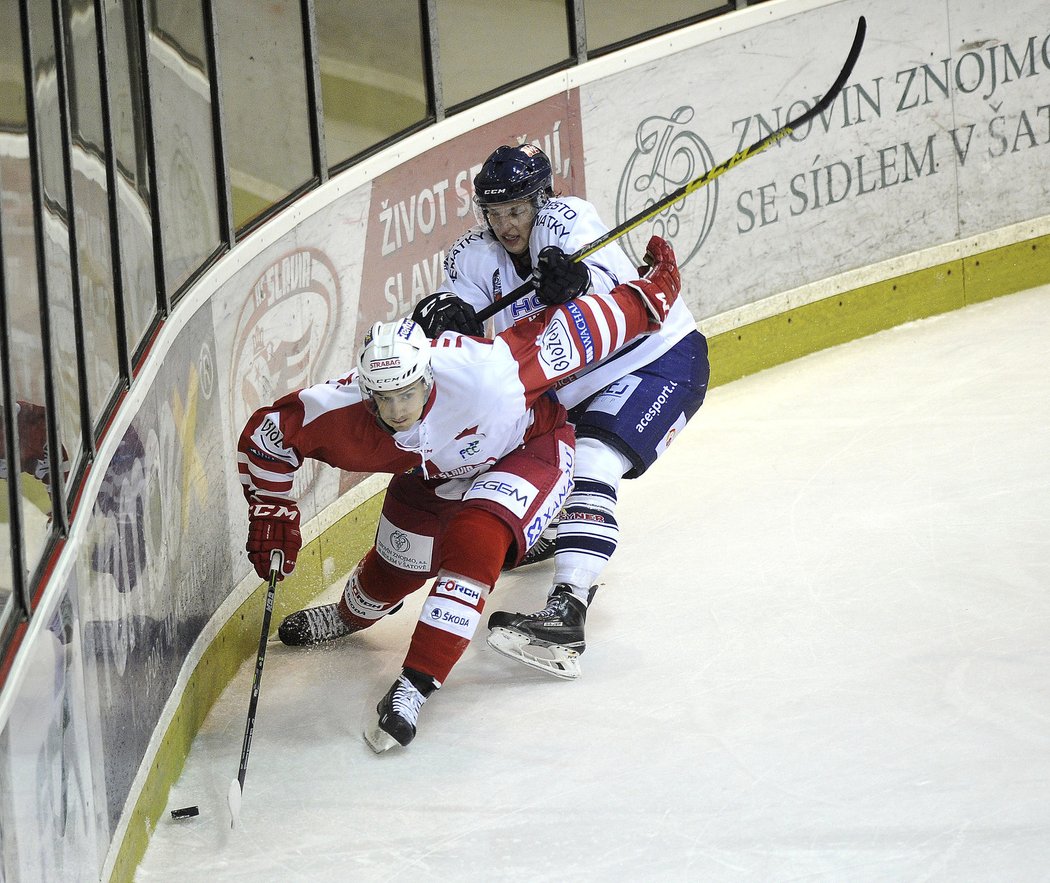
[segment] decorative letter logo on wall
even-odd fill
[[[713,155],[703,140],[685,126],[694,116],[693,107],[681,106],[668,117],[656,115],[645,118],[637,127],[635,138],[636,145],[620,179],[616,207],[618,224],[634,216],[669,193],[710,170],[714,164]],[[619,241],[636,264],[641,265],[646,241],[652,233],[672,241],[682,267],[698,252],[712,227],[717,204],[718,184],[717,180],[670,206],[650,221],[637,245],[626,236]]]
[[[324,372],[334,370],[326,362],[335,342],[335,323],[342,312],[342,294],[338,274],[327,254],[318,248],[301,247],[269,260],[244,295],[237,323],[237,334],[231,356],[229,384],[233,426],[238,431],[255,410],[294,390],[326,378]],[[300,470],[297,486],[302,497],[311,490],[321,471],[320,463],[312,460]]]
[[[232,354],[230,384],[234,426],[239,428],[255,409],[315,380],[318,367],[323,363],[333,337],[336,318],[339,314],[341,296],[338,275],[327,255],[315,248],[300,248],[272,260],[259,274],[244,297],[237,323],[237,337]]]

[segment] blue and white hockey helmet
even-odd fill
[[[481,208],[536,196],[537,209],[553,194],[553,177],[551,164],[545,153],[532,143],[518,146],[499,146],[488,158],[474,179],[475,202]]]

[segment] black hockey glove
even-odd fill
[[[451,292],[437,292],[419,301],[412,315],[412,320],[421,327],[428,338],[435,339],[447,329],[472,336],[484,336],[484,328],[473,307]]]
[[[546,305],[550,306],[563,304],[582,294],[588,287],[590,282],[588,269],[583,262],[574,262],[559,246],[547,246],[539,252],[533,274],[533,283],[540,300]]]

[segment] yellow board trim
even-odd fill
[[[720,385],[825,348],[863,337],[881,330],[1050,282],[1050,236],[1042,236],[890,279],[829,297],[711,337],[709,342],[712,370],[711,387]]]

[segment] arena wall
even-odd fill
[[[737,152],[810,105],[835,80],[861,15],[867,16],[868,38],[853,77],[831,108],[811,125],[742,164],[626,237],[627,250],[639,257],[651,232],[671,237],[683,267],[684,293],[712,347],[714,385],[880,329],[1050,281],[1050,104],[1050,40],[1042,0],[1017,0],[1007,13],[987,0],[948,0],[920,5],[904,0],[771,0],[558,74],[427,129],[332,179],[256,231],[206,274],[163,326],[135,385],[117,414],[81,495],[93,517],[77,521],[53,572],[50,591],[0,701],[0,847],[19,880],[57,880],[62,869],[79,868],[74,878],[130,880],[206,713],[240,666],[255,657],[264,591],[242,551],[247,523],[233,456],[238,430],[252,410],[290,389],[347,372],[366,325],[403,314],[439,283],[444,249],[472,222],[469,182],[481,161],[499,143],[537,142],[554,161],[557,188],[592,199],[610,223],[623,221],[655,197]],[[385,479],[316,468],[298,479],[307,543],[295,574],[280,585],[274,623],[343,576],[371,542]]]

